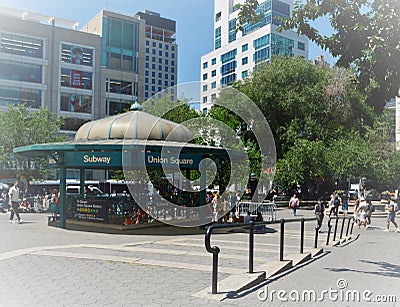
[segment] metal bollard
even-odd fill
[[[329,245],[330,236],[331,232],[332,224],[331,226],[331,221],[329,218],[328,223],[328,231],[326,245]]]
[[[343,218],[341,227],[340,240],[342,239],[344,229],[345,219],[345,215]]]
[[[335,218],[336,220],[334,232],[334,236],[333,241],[336,241],[336,237],[338,222],[338,217]]]
[[[348,218],[348,222],[346,232],[346,238],[348,236],[349,232],[350,224],[351,222],[351,218]]]
[[[284,250],[284,233],[285,219],[281,219],[280,221],[281,225],[280,242],[280,261],[283,261],[284,257],[283,258]]]
[[[218,268],[218,254],[220,251],[221,250],[217,247],[215,245],[212,249],[216,252],[213,252],[213,260],[212,279],[212,294],[217,294],[217,286]]]
[[[315,237],[314,248],[317,248],[318,244],[318,237],[319,229],[317,226],[315,229]]]
[[[253,269],[254,251],[254,222],[252,221],[250,221],[249,234],[249,273],[253,273]]]
[[[350,233],[351,236],[353,232],[353,229],[355,221],[356,220],[352,219],[352,223]]]
[[[304,250],[304,228],[305,220],[303,217],[301,220],[301,234],[300,249],[300,253],[303,254]]]

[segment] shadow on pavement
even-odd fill
[[[400,278],[400,265],[396,264],[394,264],[382,261],[359,260],[360,262],[373,265],[378,266],[379,271],[369,271],[357,270],[346,268],[326,268],[326,270],[333,272],[344,272],[361,273],[365,274],[383,276],[387,277]]]

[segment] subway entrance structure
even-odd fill
[[[14,153],[30,156],[38,156],[47,158],[50,165],[59,169],[60,189],[60,216],[59,227],[66,228],[67,220],[83,220],[91,222],[112,223],[107,214],[118,209],[108,198],[94,198],[85,200],[85,169],[124,170],[125,175],[131,174],[129,188],[135,201],[145,211],[149,210],[152,216],[157,219],[158,214],[176,212],[177,208],[161,196],[157,195],[158,199],[153,199],[154,204],[148,204],[148,198],[143,202],[143,184],[149,177],[145,174],[150,170],[156,170],[166,172],[183,172],[183,177],[190,178],[190,172],[194,170],[200,170],[200,190],[196,193],[198,200],[196,207],[200,208],[197,213],[185,213],[189,219],[185,219],[184,226],[190,226],[203,225],[211,221],[207,220],[205,206],[207,180],[205,175],[212,163],[216,169],[220,168],[223,161],[227,159],[239,161],[245,158],[243,152],[217,147],[194,144],[192,132],[186,127],[149,114],[141,110],[141,106],[136,102],[128,112],[94,121],[84,124],[77,132],[74,140],[66,142],[57,143],[37,144],[15,148]],[[80,195],[72,200],[67,199],[66,169],[80,169]],[[182,204],[188,209],[194,206],[193,202]],[[124,209],[118,211],[123,219]],[[221,187],[223,181],[216,179]],[[183,179],[187,184],[190,181]]]

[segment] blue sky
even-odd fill
[[[177,42],[179,46],[178,79],[178,83],[197,81],[200,79],[200,57],[205,54],[213,50],[213,32],[214,0],[136,0],[131,1],[123,0],[73,0],[65,1],[43,0],[0,0],[0,4],[29,10],[37,12],[80,22],[81,27],[94,16],[101,9],[106,8],[129,15],[133,15],[138,12],[146,9],[160,13],[162,17],[170,18],[176,20],[177,24]],[[334,62],[332,56],[320,49],[310,42],[310,47],[309,58],[314,59],[321,54],[332,64]],[[319,28],[320,32],[325,33],[330,32],[327,27],[322,24]]]

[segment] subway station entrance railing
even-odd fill
[[[205,235],[205,247],[208,252],[213,254],[212,269],[212,294],[217,294],[218,263],[218,256],[221,250],[219,246],[211,246],[211,237],[214,230],[222,229],[245,228],[249,230],[248,269],[248,273],[254,273],[254,238],[255,226],[265,225],[280,225],[280,245],[279,260],[284,261],[285,231],[285,224],[290,223],[300,223],[300,235],[299,250],[302,255],[304,252],[304,247],[305,225],[306,222],[315,222],[317,218],[294,218],[292,219],[282,219],[274,221],[254,222],[235,224],[216,224],[209,227]],[[337,217],[329,218],[328,223],[327,239],[326,244],[329,245],[329,241],[333,225],[330,221],[335,220],[335,225],[333,235],[334,236],[333,240],[336,240],[339,221],[341,221],[340,239],[342,239],[345,223],[348,221],[347,225],[346,236],[351,235],[353,230],[354,222],[353,217],[344,216],[342,217]],[[315,227],[315,233],[314,248],[318,248],[319,227]]]

